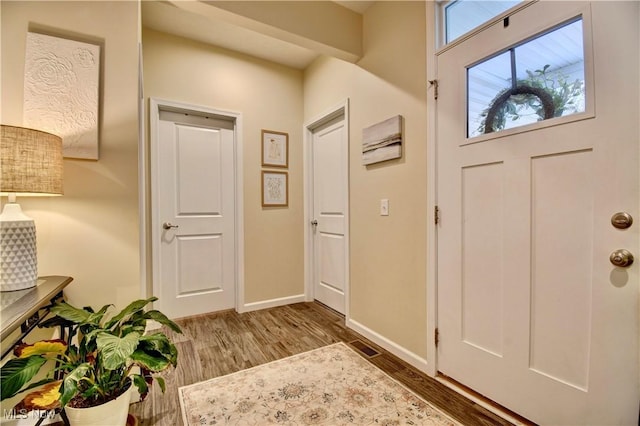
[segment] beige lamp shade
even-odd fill
[[[25,215],[16,201],[16,196],[51,195],[61,195],[63,191],[63,166],[62,141],[60,137],[44,132],[25,128],[1,125],[0,138],[0,195],[8,195],[9,199],[0,215],[0,291],[4,292],[25,290],[37,286],[37,251],[35,223],[32,218]]]
[[[0,191],[1,195],[13,193],[19,196],[50,195],[63,195],[63,168],[62,139],[56,135],[36,130],[19,127],[2,125],[0,140]]]

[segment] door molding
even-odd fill
[[[150,98],[150,128],[149,135],[150,145],[149,150],[145,150],[145,158],[144,163],[150,165],[149,182],[151,201],[149,205],[151,209],[144,212],[145,216],[150,219],[151,226],[144,230],[151,233],[151,238],[146,239],[147,252],[151,252],[151,288],[152,294],[159,294],[159,284],[156,279],[159,275],[159,251],[152,249],[159,246],[159,234],[156,230],[161,221],[158,215],[157,201],[159,188],[158,184],[157,167],[153,167],[158,155],[158,131],[160,112],[162,110],[200,115],[212,115],[233,122],[234,139],[235,197],[235,270],[236,277],[234,302],[236,311],[241,312],[244,305],[244,241],[243,186],[242,113],[216,109],[198,105],[155,98]]]
[[[313,213],[313,151],[311,147],[314,130],[326,123],[338,117],[343,115],[347,141],[345,148],[346,164],[349,170],[349,154],[350,137],[349,116],[349,100],[348,98],[309,120],[305,123],[303,131],[304,135],[303,153],[304,163],[304,245],[305,249],[304,262],[304,277],[305,301],[314,301],[313,272],[313,258],[314,250],[310,224]],[[350,245],[349,178],[349,171],[347,170],[344,184],[346,189],[345,194],[346,200],[345,235],[346,251],[347,255],[345,261],[345,319],[349,321],[350,273]]]
[[[438,315],[437,310],[437,226],[435,222],[435,208],[437,204],[437,142],[436,138],[437,122],[437,103],[435,97],[437,88],[437,63],[436,59],[437,27],[436,2],[426,2],[426,19],[427,25],[432,24],[431,29],[426,35],[427,79],[436,83],[429,86],[427,97],[427,147],[426,151],[427,159],[427,248],[426,271],[427,343],[427,359],[426,372],[430,377],[435,377],[437,373],[437,350],[435,342],[435,333]]]
[[[138,85],[139,89],[138,98],[138,199],[139,255],[140,268],[139,275],[140,297],[145,299],[149,297],[151,292],[151,275],[149,270],[151,265],[150,254],[150,234],[149,201],[148,196],[150,188],[147,183],[149,175],[148,166],[148,150],[146,118],[146,105],[143,92],[142,53],[142,46],[139,41],[138,48],[138,76],[139,80]]]

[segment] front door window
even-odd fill
[[[471,0],[453,0],[453,1],[439,3],[444,15],[444,44],[447,44],[506,11],[521,2],[522,0],[483,1]]]
[[[577,19],[518,45],[467,68],[468,85],[467,96],[467,137],[472,138],[481,135],[521,126],[552,118],[585,112],[585,68],[582,19]]]

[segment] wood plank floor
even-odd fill
[[[167,389],[164,396],[156,384],[145,401],[131,405],[130,412],[138,417],[141,426],[171,426],[182,425],[178,394],[178,387],[234,372],[341,341],[357,346],[361,343],[377,351],[378,355],[365,358],[414,391],[465,425],[508,425],[512,424],[465,398],[347,328],[343,317],[318,303],[300,303],[292,305],[239,314],[234,311],[227,311],[184,319],[177,321],[184,331],[182,335],[165,330],[179,350],[178,368],[164,373]]]

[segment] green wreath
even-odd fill
[[[544,119],[554,118],[555,108],[553,99],[549,92],[543,88],[539,88],[526,85],[521,85],[505,91],[493,101],[487,113],[484,125],[484,133],[486,134],[494,132],[493,125],[498,113],[511,96],[528,94],[538,97],[541,101],[544,112]]]

